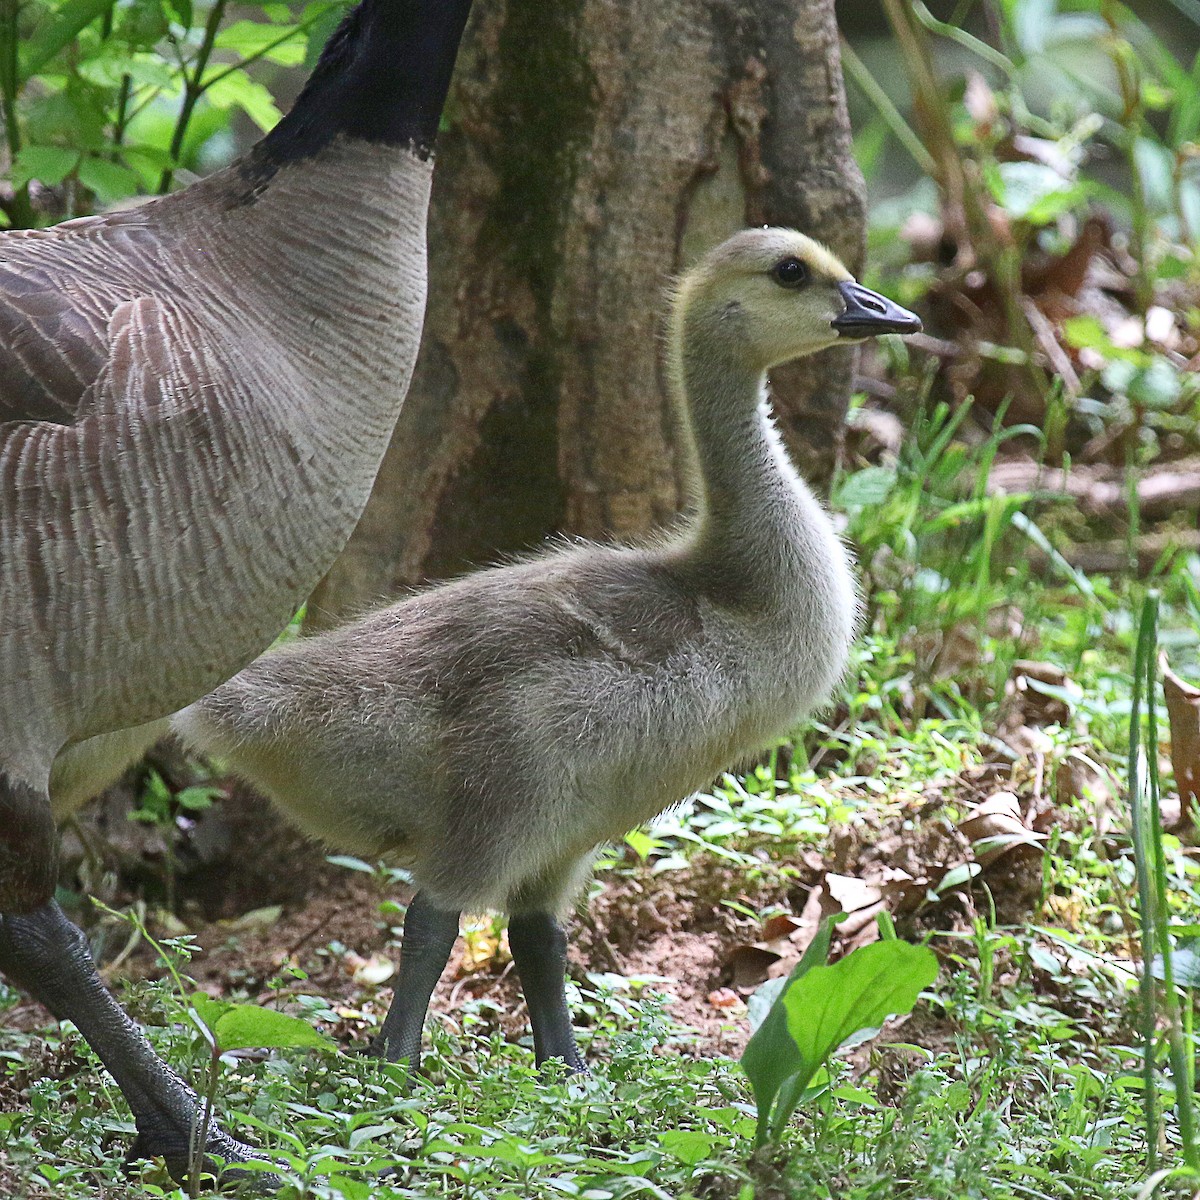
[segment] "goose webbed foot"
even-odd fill
[[[203,1106],[194,1092],[157,1057],[140,1028],[120,1008],[100,979],[82,933],[52,900],[29,913],[0,915],[0,972],[47,1007],[57,1020],[71,1020],[113,1076],[130,1106],[138,1133],[126,1160],[161,1156],[175,1180],[185,1179],[193,1158],[193,1139],[203,1120]],[[205,1169],[224,1180],[233,1178],[239,1173],[217,1165],[214,1159],[232,1163],[263,1159],[261,1153],[233,1139],[214,1124],[208,1133]],[[279,1181],[274,1175],[256,1174],[259,1189],[268,1190]]]
[[[586,1073],[587,1067],[576,1044],[565,994],[567,951],[567,936],[551,912],[535,911],[512,915],[509,924],[509,943],[528,1007],[533,1034],[536,1060],[539,1066],[549,1059],[562,1059],[571,1074]]]
[[[409,904],[405,917],[400,965],[393,1000],[378,1036],[368,1047],[368,1053],[394,1062],[406,1060],[413,1069],[419,1066],[423,1028],[431,996],[447,964],[459,933],[460,912],[437,908],[423,893],[418,893]]]
[[[219,1128],[210,1128],[200,1168],[202,1173],[212,1177],[219,1188],[236,1186],[239,1194],[271,1194],[277,1191],[282,1181],[272,1172],[242,1169],[238,1164],[250,1162],[269,1162],[260,1151],[237,1140]],[[127,1166],[146,1159],[162,1158],[172,1178],[182,1184],[187,1182],[193,1160],[190,1143],[190,1129],[185,1129],[169,1120],[164,1122],[159,1116],[137,1118],[138,1134],[124,1157]]]

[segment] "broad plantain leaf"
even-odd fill
[[[759,1029],[751,1039],[741,1061],[753,1088],[758,1109],[757,1146],[779,1135],[827,1058],[854,1034],[881,1026],[887,1016],[910,1012],[920,992],[937,978],[937,959],[930,950],[889,939],[856,950],[832,966],[819,965],[827,955],[833,919],[828,919]]]
[[[758,1112],[758,1130],[755,1143],[760,1145],[766,1140],[767,1122],[775,1098],[785,1083],[803,1067],[799,1052],[787,1029],[787,1014],[781,999],[807,972],[825,962],[828,956],[834,922],[843,916],[839,913],[827,917],[797,965],[786,980],[782,991],[749,1041],[740,1061],[752,1087]]]

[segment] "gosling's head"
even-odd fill
[[[859,341],[883,333],[915,333],[922,327],[918,316],[856,282],[839,260],[822,245],[793,230],[769,227],[741,231],[712,251],[682,279],[675,300],[676,319],[688,323],[699,319],[708,339],[718,339],[755,369],[764,371],[777,364],[838,344]]]

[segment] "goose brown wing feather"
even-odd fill
[[[95,385],[110,355],[113,316],[121,305],[143,293],[171,284],[169,256],[165,262],[161,230],[142,213],[134,212],[105,217],[80,219],[43,231],[13,231],[0,236],[0,421],[43,421],[70,426],[86,415]]]
[[[172,486],[177,491],[195,481],[182,460],[193,460],[195,445],[187,433],[203,425],[209,438],[220,431],[207,428],[219,415],[222,399],[231,403],[242,398],[242,388],[195,319],[171,296],[139,296],[116,305],[107,320],[96,352],[77,352],[68,362],[81,373],[73,411],[66,419],[19,420],[0,424],[0,468],[7,462],[16,473],[10,480],[0,471],[0,491],[12,497],[41,491],[47,504],[67,503],[72,494],[81,506],[125,495],[117,476],[122,469],[135,479],[139,468],[121,460],[167,454],[182,459]],[[17,462],[33,463],[22,450],[35,442],[39,447],[37,471],[17,470]],[[73,537],[79,538],[79,527],[68,525]],[[93,377],[82,379],[84,365]]]
[[[185,645],[192,636],[185,598],[203,567],[233,573],[224,542],[209,536],[195,513],[221,504],[229,475],[247,466],[245,450],[226,439],[220,401],[245,402],[223,354],[216,353],[202,324],[171,297],[142,296],[118,305],[109,319],[103,367],[83,397],[82,414],[70,427],[53,421],[23,421],[0,426],[0,539],[6,553],[0,565],[0,592],[15,639],[6,646],[17,676],[34,671],[60,680],[62,694],[84,707],[72,720],[86,735],[140,722],[168,712],[221,678],[187,681],[182,691],[167,668],[126,688],[120,655],[132,639],[151,662],[168,661],[167,647]]]
[[[69,426],[79,417],[82,399],[106,361],[106,315],[93,304],[81,305],[70,295],[0,266],[0,421],[43,420]]]

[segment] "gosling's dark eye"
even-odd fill
[[[807,266],[799,259],[795,257],[789,257],[783,259],[774,266],[771,273],[775,281],[782,287],[792,289],[799,288],[808,282],[809,274]]]

